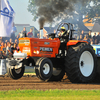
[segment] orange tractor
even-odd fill
[[[7,67],[7,71],[10,77],[14,79],[18,79],[22,77],[24,73],[25,67],[26,66],[34,67],[35,69],[36,76],[40,79],[46,81],[61,81],[63,77],[65,74],[66,73],[71,82],[77,83],[79,82],[83,83],[87,82],[91,82],[94,78],[96,74],[96,62],[97,64],[95,52],[92,46],[85,41],[77,40],[73,40],[73,25],[69,23],[61,23],[58,28],[56,33],[49,34],[49,38],[48,39],[36,38],[27,38],[29,37],[20,38],[19,41],[20,52],[19,53],[15,52],[13,55],[13,58],[9,59],[8,58]],[[65,27],[66,33],[65,31],[64,36],[58,36],[57,33],[60,31],[61,27]],[[65,40],[63,49],[61,48],[60,48],[63,42],[62,43],[63,38]],[[62,52],[63,50],[63,54]]]

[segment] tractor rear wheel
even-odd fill
[[[68,52],[67,50],[67,55],[65,59],[65,70],[67,75],[71,82],[78,83],[85,83],[90,82],[95,78],[96,72],[96,62],[97,64],[96,59],[97,59],[95,54],[95,50],[94,52],[93,47],[86,43],[80,43],[75,46],[73,46],[69,47]]]
[[[49,81],[61,81],[62,80],[64,75],[65,75],[65,73],[64,69],[58,68],[54,68],[53,66],[53,73]]]
[[[50,59],[46,58],[41,58],[36,62],[36,66],[38,67],[35,68],[36,76],[42,80],[44,81],[48,81],[52,75],[53,71],[53,65]]]

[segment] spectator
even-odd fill
[[[96,33],[94,33],[93,37],[93,41],[94,45],[95,43],[96,38],[97,40]]]
[[[5,40],[5,43],[9,42],[7,41],[9,40]]]
[[[38,33],[37,33],[37,37],[35,38],[40,38],[40,34]]]
[[[11,37],[11,38],[14,43],[15,37],[15,33],[17,32],[17,28],[15,27],[14,22],[12,26]]]
[[[7,46],[8,46],[10,42],[7,42]]]
[[[1,42],[2,41],[2,37],[0,37]]]
[[[87,35],[87,41],[90,45],[90,39]]]
[[[8,43],[4,43],[4,47],[3,47],[2,51],[6,52],[7,44]]]
[[[11,37],[9,41],[11,45],[13,44],[12,39]]]
[[[92,46],[93,42],[93,38],[90,39],[90,43]]]
[[[46,35],[42,38],[47,39],[48,39],[48,34],[44,34]]]
[[[20,50],[18,44],[16,44],[17,51],[19,51]]]
[[[10,42],[7,42],[7,50],[9,50],[11,51],[10,47],[11,49],[11,45]],[[8,51],[7,52],[8,55]]]
[[[17,39],[20,38],[27,37],[26,33],[27,35],[26,27],[24,27],[22,31],[18,33],[20,34],[17,35]]]
[[[99,43],[100,39],[100,32],[98,32],[98,34],[96,38],[97,40],[97,45]]]
[[[80,35],[79,40],[83,40],[82,37],[82,35]]]
[[[88,36],[89,40],[91,37],[91,31],[89,31]]]
[[[82,34],[82,39],[84,39],[84,31],[82,29],[81,36]]]
[[[2,42],[1,45],[1,52],[3,50],[4,46],[4,42]]]
[[[93,45],[93,41],[90,41],[90,44]]]
[[[32,34],[33,30],[31,27],[30,32],[27,33],[27,37],[33,37],[33,32]]]
[[[7,57],[12,57],[11,48],[11,44],[9,42],[7,45]]]
[[[26,33],[27,34],[26,28],[25,26],[20,34],[20,38],[23,37],[27,37]]]
[[[18,42],[16,38],[15,40],[15,44],[18,45]]]
[[[94,44],[98,44],[97,41],[97,39],[95,39]]]
[[[3,42],[5,42],[5,37],[0,37],[0,40]]]
[[[11,53],[13,54],[16,49],[17,51],[17,46],[15,42],[13,46],[11,49]]]
[[[54,30],[54,33],[56,33],[56,30]]]
[[[85,35],[83,40],[86,41],[87,41],[87,36]]]
[[[21,32],[19,32],[17,36],[17,39],[21,38],[20,37]]]
[[[6,58],[7,56],[7,45],[8,44],[4,43],[4,46],[2,50],[3,54],[3,57]]]

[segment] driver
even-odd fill
[[[63,52],[61,54],[64,56],[66,48],[66,45],[68,41],[69,36],[69,32],[64,28],[66,27],[61,27],[60,32],[58,35],[61,42],[60,47],[59,49]]]
[[[59,38],[61,42],[67,42],[68,41],[69,33],[66,29],[65,27],[61,27],[60,32],[58,34]]]
[[[60,31],[61,32],[57,35],[62,36],[66,30],[65,27],[61,27]]]

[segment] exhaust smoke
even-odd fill
[[[55,18],[63,16],[65,14],[66,15],[68,13],[73,11],[74,9],[74,5],[78,2],[79,3],[80,1],[80,4],[84,5],[85,1],[86,2],[90,0],[79,0],[81,1],[77,0],[34,0],[35,3],[38,8],[37,15],[38,15],[40,19],[39,20],[40,28],[44,26],[45,22],[53,23],[51,22],[53,22]]]

